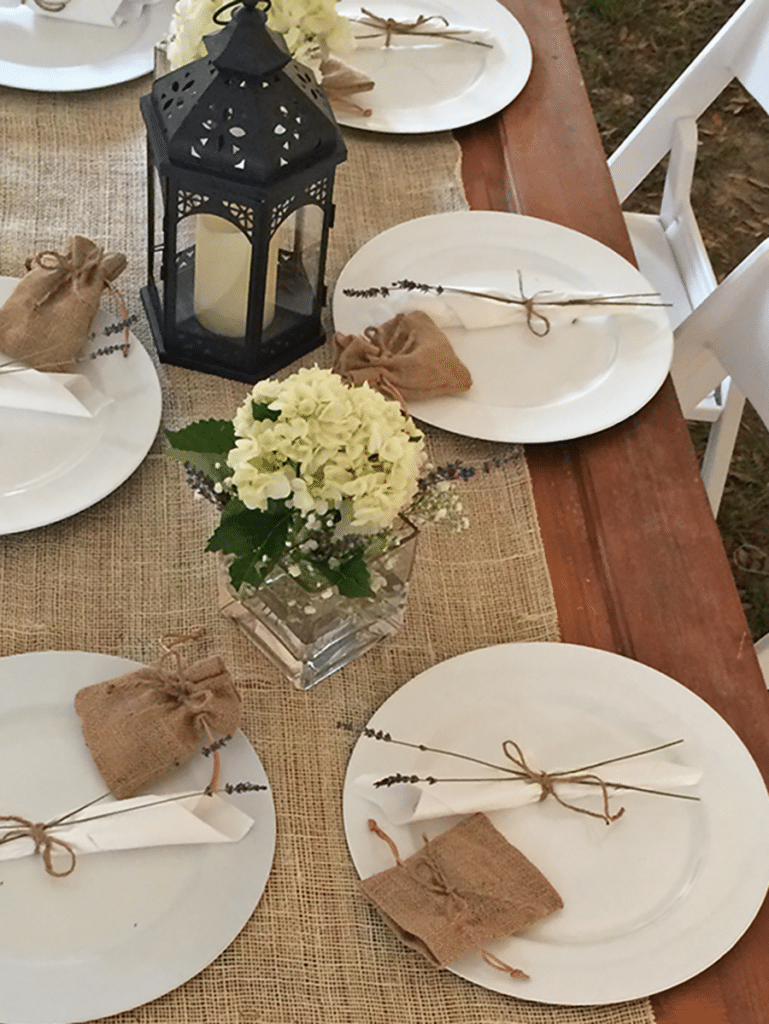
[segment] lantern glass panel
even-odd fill
[[[165,199],[163,182],[156,166],[152,165],[150,182],[152,211],[152,237],[150,241],[150,278],[158,287],[163,277],[162,269],[164,238]]]
[[[311,315],[317,306],[320,283],[320,258],[324,219],[323,211],[316,204],[306,204],[293,212],[281,223],[273,237],[273,245],[277,242],[278,260],[277,305],[289,313],[303,317]]]

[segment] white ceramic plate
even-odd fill
[[[349,18],[360,17],[362,7],[381,17],[391,17],[401,21],[415,21],[419,15],[445,17],[451,26],[485,30],[493,42],[492,48],[454,41],[426,38],[404,45],[402,36],[388,48],[358,49],[344,56],[343,60],[375,81],[375,89],[350,97],[373,112],[370,116],[336,113],[340,124],[373,131],[395,133],[418,133],[448,130],[476,122],[502,109],[522,91],[531,71],[532,53],[528,38],[518,21],[496,0],[425,0],[340,0],[338,12]]]
[[[152,360],[139,341],[132,335],[128,357],[115,353],[82,362],[77,369],[100,391],[113,400],[91,419],[0,408],[0,536],[54,523],[90,507],[120,486],[142,462],[157,434],[161,413],[161,388]],[[93,323],[93,339],[86,344],[85,353],[123,341],[123,333],[104,334],[104,329],[119,319],[105,300]],[[16,283],[14,278],[0,278],[0,306],[7,299]]]
[[[17,7],[0,7],[0,85],[45,92],[76,91],[100,88],[140,77],[153,69],[153,47],[168,31],[175,0],[165,0],[144,9],[140,17],[119,27],[112,28],[48,18],[35,13],[33,0],[25,4]]]
[[[465,956],[450,967],[456,974],[484,987],[529,1000],[568,1005],[603,1004],[639,998],[683,982],[719,959],[742,936],[760,907],[769,883],[769,797],[756,765],[737,735],[706,703],[672,679],[634,661],[596,649],[564,644],[520,643],[477,650],[441,663],[409,681],[383,704],[368,724],[394,737],[504,763],[500,745],[508,738],[517,741],[532,764],[544,770],[565,770],[681,738],[686,742],[659,757],[703,771],[696,802],[630,792],[610,797],[613,809],[625,806],[625,816],[610,825],[560,806],[552,800],[488,815],[498,829],[540,868],[563,897],[564,909],[514,937],[487,945],[504,961],[531,974],[530,981],[516,981],[486,965],[477,954]],[[362,878],[391,867],[394,860],[385,844],[366,828],[370,816],[394,839],[403,858],[419,849],[424,831],[432,838],[458,821],[455,817],[399,827],[391,825],[351,784],[360,774],[424,773],[427,754],[361,736],[350,758],[344,792],[344,824],[353,861]],[[481,775],[484,768],[429,754],[432,775]]]
[[[545,337],[536,336],[525,324],[473,331],[451,329],[446,332],[457,354],[471,371],[474,386],[465,394],[412,402],[409,410],[418,419],[453,432],[482,439],[509,442],[552,442],[587,435],[615,424],[635,413],[657,392],[668,372],[672,357],[673,335],[664,307],[642,307],[633,312],[555,323]],[[494,289],[518,296],[520,270],[526,296],[541,291],[613,294],[646,293],[654,290],[638,270],[608,247],[580,233],[545,220],[508,213],[470,211],[434,215],[401,223],[368,241],[343,268],[335,288],[333,303],[334,328],[345,333],[358,333],[395,315],[410,293],[393,291],[388,299],[345,297],[344,289],[365,289],[407,279],[431,285]]]
[[[161,996],[197,974],[230,944],[249,919],[264,890],[271,867],[275,842],[275,816],[270,790],[227,796],[256,821],[251,830],[239,843],[120,851],[81,857],[72,875],[59,879],[47,876],[38,856],[0,863],[0,1020],[27,1024],[67,1024],[119,1013]],[[39,652],[0,659],[0,747],[14,769],[0,774],[0,809],[44,821],[99,796],[106,789],[84,744],[73,702],[77,689],[130,671],[138,665],[125,659],[83,652]],[[222,752],[222,783],[245,781],[268,785],[261,762],[244,736],[239,732]],[[198,755],[151,791],[166,792],[202,788],[210,781],[211,760]]]

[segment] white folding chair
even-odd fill
[[[697,119],[735,77],[769,115],[769,0],[746,0],[739,9],[608,160],[619,199],[623,203],[665,155],[670,154],[659,215],[625,214],[639,268],[670,305],[668,312],[677,334],[672,376],[685,417],[713,422],[701,471],[714,516],[718,512],[745,400],[739,382],[726,378],[707,342],[699,346],[696,373],[690,375],[685,389],[682,382],[687,373],[686,359],[679,351],[678,333],[710,294],[723,291],[723,301],[744,324],[744,315],[730,291],[735,282],[718,285],[691,206],[690,196],[698,145]],[[691,384],[706,377],[710,381],[709,390],[696,393]],[[725,318],[726,342],[733,326],[731,317]],[[703,366],[709,355],[711,367],[707,374]],[[689,355],[695,350],[689,330]],[[697,327],[708,326],[700,316]]]
[[[769,430],[769,239],[766,239],[717,287],[690,314],[676,329],[673,373],[682,408],[690,407],[702,394],[707,394],[725,374],[731,375],[732,387],[748,398]],[[764,676],[769,687],[769,634],[755,645]],[[723,427],[723,417],[712,425],[709,445],[719,445],[718,433]],[[730,453],[735,440],[731,436],[728,442]]]

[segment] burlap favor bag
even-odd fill
[[[478,812],[429,842],[402,862],[393,843],[371,820],[368,826],[389,844],[397,865],[361,881],[361,888],[399,937],[438,966],[448,965],[472,950],[482,951],[484,944],[519,932],[564,906],[560,896],[543,874],[494,827],[486,815]],[[518,977],[526,975],[503,964],[501,968]],[[491,965],[499,968],[500,961]]]
[[[357,114],[361,116],[370,116],[371,110],[360,105],[352,97],[364,92],[371,91],[375,85],[374,81],[356,69],[351,67],[337,57],[330,55],[320,63],[321,85],[334,112]]]
[[[138,669],[123,676],[83,688],[75,696],[75,708],[81,719],[82,733],[96,766],[112,794],[119,799],[130,797],[149,784],[180,765],[196,751],[204,740],[212,741],[214,734],[231,735],[240,727],[241,697],[220,657],[214,656],[186,666],[176,648],[183,639],[165,644],[165,654],[156,665]]]
[[[446,336],[427,314],[419,310],[399,314],[380,326],[366,328],[363,335],[345,335],[338,332],[334,335],[334,371],[356,386],[365,381],[388,397],[403,401],[464,392],[472,386],[472,378],[468,369],[458,358]]]
[[[25,265],[28,272],[21,280],[0,310],[0,352],[35,369],[43,371],[67,371],[86,342],[91,325],[99,307],[103,291],[126,267],[126,256],[118,253],[107,254],[92,241],[81,236],[73,236],[67,241],[64,253],[44,251],[28,258]]]

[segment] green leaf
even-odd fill
[[[281,415],[281,410],[273,410],[269,409],[268,405],[258,403],[252,399],[252,414],[255,421],[261,421],[265,420],[276,421]]]
[[[256,587],[261,584],[278,559],[283,555],[291,517],[287,511],[276,514],[236,507],[235,511],[222,517],[222,521],[209,539],[205,550],[223,552],[236,556],[230,566],[230,576],[233,586],[238,590],[245,582]]]
[[[178,431],[167,431],[167,437],[172,447],[166,453],[172,458],[183,463],[188,463],[205,474],[215,482],[222,482],[232,473],[226,463],[226,455],[235,445],[235,432],[233,423],[228,420],[209,419],[192,423]]]
[[[331,583],[335,585],[343,596],[350,597],[369,597],[374,595],[371,585],[370,575],[363,549],[359,549],[336,569],[323,562],[313,562],[317,568]]]

